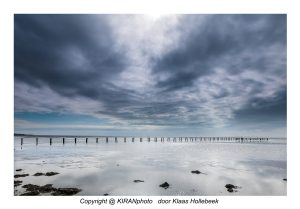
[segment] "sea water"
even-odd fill
[[[287,154],[286,139],[271,139],[262,142],[256,141],[202,141],[198,140],[191,142],[167,140],[161,142],[159,137],[156,143],[152,138],[150,142],[145,137],[141,143],[139,138],[135,138],[134,142],[128,137],[125,143],[123,138],[119,138],[117,143],[112,137],[107,144],[104,138],[99,138],[98,144],[95,137],[88,137],[88,144],[83,137],[77,139],[77,144],[74,143],[74,137],[66,138],[63,145],[61,137],[52,139],[52,144],[49,143],[49,137],[40,137],[37,146],[35,138],[24,138],[22,147],[20,137],[15,137],[14,152],[15,169],[24,169],[20,172],[15,171],[15,175],[25,173],[30,176],[16,179],[23,181],[21,186],[15,187],[15,195],[20,195],[26,191],[22,186],[29,183],[38,185],[53,184],[53,187],[75,187],[82,190],[76,195],[101,195],[108,194],[114,196],[135,195],[179,195],[183,196],[188,195],[202,196],[207,195],[287,195],[287,182],[283,180],[287,175]],[[49,172],[51,171],[60,173],[54,176],[32,176],[37,172]],[[238,186],[237,190],[231,193],[225,187],[226,183]],[[170,186],[166,189],[158,186],[167,181]],[[199,170],[201,174],[192,174],[192,170]],[[134,183],[134,180],[141,180],[145,182]]]

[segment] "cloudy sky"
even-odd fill
[[[14,15],[14,91],[15,133],[50,134],[108,135],[160,135],[164,136],[225,135],[245,135],[254,136],[261,135],[286,136],[286,98],[287,94],[286,43],[286,15],[157,15]]]

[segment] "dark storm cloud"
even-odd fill
[[[23,83],[34,88],[41,88],[45,86],[64,98],[75,98],[79,97],[88,98],[96,102],[101,100],[101,104],[104,114],[108,114],[122,116],[122,114],[118,114],[118,109],[124,105],[130,105],[134,100],[134,95],[129,91],[125,91],[113,85],[115,77],[124,70],[127,64],[125,57],[116,50],[111,30],[107,20],[108,16],[104,15],[99,16],[91,15],[15,15],[15,83]],[[25,97],[21,92],[15,92],[15,109],[24,110],[23,106],[36,106],[37,104],[30,101],[34,97],[38,98],[38,94]],[[44,109],[49,109],[49,111],[74,111],[70,105],[60,104],[60,101],[52,101],[54,102],[42,103]],[[96,105],[85,114],[92,114],[98,111]],[[84,106],[90,101],[82,99],[82,106]],[[60,100],[59,96],[56,100]]]
[[[165,71],[171,74],[170,78],[158,83],[158,87],[171,91],[175,89],[190,86],[199,77],[213,73],[213,68],[225,68],[228,73],[234,73],[250,68],[260,72],[272,70],[272,63],[277,57],[269,55],[265,50],[270,50],[272,46],[278,45],[282,51],[278,51],[275,53],[282,53],[280,57],[284,59],[286,52],[286,15],[208,15],[204,17],[196,15],[188,15],[183,17],[183,23],[178,28],[185,33],[180,41],[179,47],[175,50],[171,51],[158,60],[154,65],[154,70],[157,72]],[[282,65],[275,68],[284,68],[286,67]],[[285,74],[284,69],[279,72]]]
[[[78,94],[96,99],[104,93],[100,91],[106,80],[119,73],[124,69],[125,61],[123,57],[113,49],[113,42],[109,27],[105,21],[105,18],[100,18],[90,15],[15,15],[15,78],[30,85],[41,86],[46,85],[55,91],[67,96],[75,96]]]
[[[258,120],[261,122],[274,122],[274,120],[281,120],[286,123],[287,100],[287,94],[286,89],[282,89],[282,91],[277,92],[277,93],[273,98],[269,99],[263,99],[252,98],[247,105],[247,106],[240,110],[235,113],[236,117],[240,119],[240,121],[250,121],[254,122]]]
[[[278,91],[286,93],[286,15],[209,15],[205,16],[193,15],[188,15],[183,17],[178,30],[183,31],[183,34],[176,49],[169,52],[156,60],[153,67],[154,71],[158,74],[163,72],[170,76],[166,79],[158,81],[156,86],[163,95],[166,92],[174,92],[179,91],[186,92],[200,85],[200,92],[199,97],[213,102],[209,103],[205,102],[199,105],[197,109],[203,111],[207,109],[202,107],[211,105],[210,110],[224,110],[225,114],[217,116],[219,118],[225,118],[227,117],[236,121],[250,117],[258,120],[263,117],[269,121],[275,118],[285,120],[286,110],[286,98],[278,99]],[[188,104],[194,101],[187,99],[186,102]],[[203,89],[211,91],[208,95]],[[227,74],[216,73],[216,70]],[[208,118],[214,120],[213,116]],[[200,102],[198,99],[193,102]],[[201,82],[206,84],[201,85]]]
[[[86,114],[100,117],[105,116],[111,119],[137,125],[164,125],[168,126],[201,125],[223,125],[230,121],[237,121],[248,116],[263,115],[267,118],[278,117],[285,121],[284,96],[286,89],[286,15],[183,15],[177,19],[177,24],[171,23],[163,19],[154,24],[145,22],[141,16],[95,15],[15,15],[15,64],[15,111],[50,112],[68,112],[78,114]],[[137,27],[146,27],[142,31]],[[171,41],[164,45],[170,39]]]

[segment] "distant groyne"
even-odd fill
[[[75,145],[79,142],[88,144],[89,142],[93,141],[97,143],[102,142],[109,143],[113,142],[115,143],[122,142],[126,143],[127,142],[264,142],[268,141],[271,137],[225,137],[215,136],[181,137],[158,137],[156,136],[152,137],[148,136],[148,137],[124,136],[81,136],[77,137],[73,136],[59,136],[55,135],[51,136],[42,136],[25,135],[21,136],[17,136],[20,140],[20,144],[23,145],[26,140],[30,140],[34,139],[37,146],[41,140],[43,142],[47,141],[51,146],[55,139],[55,143],[59,142],[63,144],[73,142]]]

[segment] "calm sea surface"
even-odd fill
[[[24,142],[21,147],[20,137],[15,137],[14,153],[15,169],[24,169],[20,172],[15,172],[15,174],[29,173],[28,177],[16,179],[24,181],[21,186],[15,187],[15,196],[25,192],[22,185],[30,183],[40,185],[51,184],[55,187],[76,187],[83,190],[76,195],[102,195],[106,193],[112,195],[203,195],[287,195],[287,182],[282,179],[287,177],[287,148],[285,139],[271,139],[265,142],[212,142],[208,141],[184,142],[163,141],[149,142],[144,137],[142,143],[137,137],[133,143],[129,137],[125,143],[121,137],[116,144],[113,137],[107,144],[104,138],[100,138],[98,144],[93,136],[86,145],[85,138],[77,139],[77,144],[74,143],[74,138],[67,138],[64,145],[61,138],[54,138],[51,147],[49,143],[49,137],[39,138],[39,143],[36,147],[35,138],[24,138]],[[224,186],[230,183],[240,187],[237,192],[229,193]],[[49,171],[60,172],[54,176],[32,176],[37,172],[51,172]],[[158,186],[167,181],[171,186],[166,190]],[[191,170],[199,170],[204,174],[192,174]],[[145,182],[134,183],[133,180],[142,180]]]

